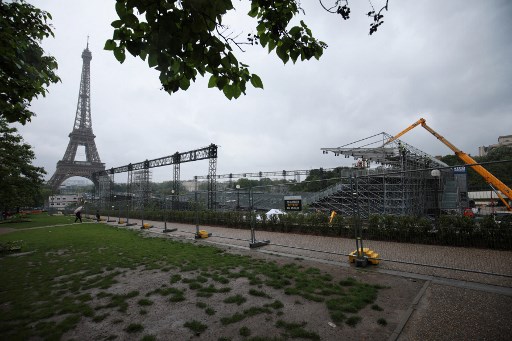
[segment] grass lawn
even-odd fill
[[[14,218],[5,220],[6,221],[0,221],[0,227],[20,229],[30,228],[37,227],[55,225],[70,224],[74,223],[75,219],[75,215],[50,215],[45,212],[38,214],[32,214],[22,215],[21,222],[17,222]],[[84,221],[88,220],[84,218],[84,215],[82,215],[82,220]]]
[[[58,226],[29,230],[20,230],[0,236],[0,244],[23,240],[20,255],[0,254],[0,333],[3,339],[20,340],[39,337],[56,341],[66,333],[84,324],[105,323],[114,331],[109,339],[122,339],[129,333],[140,333],[142,339],[156,339],[155,335],[144,335],[144,319],[133,321],[133,314],[148,315],[161,304],[166,304],[165,312],[181,307],[197,309],[210,323],[190,319],[180,325],[190,336],[204,333],[214,321],[219,328],[235,328],[235,334],[229,336],[236,338],[241,328],[257,341],[259,336],[252,328],[248,331],[244,324],[259,316],[269,322],[275,317],[275,324],[262,329],[274,328],[283,340],[298,337],[316,340],[321,338],[307,322],[287,321],[288,309],[295,309],[282,303],[276,293],[289,297],[299,305],[316,304],[322,306],[332,321],[340,325],[356,325],[360,320],[358,312],[375,301],[381,287],[359,282],[349,277],[336,282],[331,275],[314,268],[292,263],[284,265],[269,261],[229,253],[217,248],[162,238],[144,238],[141,232],[110,227],[103,224],[78,224],[69,226]],[[127,281],[126,274],[138,271],[143,275],[133,278],[139,281],[151,273],[164,279],[156,286],[141,286],[136,290],[116,292],[116,288]],[[37,215],[28,227],[63,224],[73,222],[71,217]]]

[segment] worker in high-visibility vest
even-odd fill
[[[337,213],[333,210],[330,215],[329,225],[330,224],[332,224],[332,222]]]

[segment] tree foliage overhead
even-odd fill
[[[160,73],[160,80],[164,89],[169,93],[188,89],[191,81],[195,81],[197,75],[211,74],[208,85],[222,90],[227,98],[237,98],[245,92],[248,81],[256,88],[264,88],[261,79],[255,74],[251,74],[246,64],[238,61],[233,52],[233,46],[239,47],[248,42],[241,42],[230,36],[227,28],[222,22],[223,16],[234,9],[232,0],[189,0],[177,1],[171,0],[151,1],[129,0],[117,0],[116,9],[119,19],[111,23],[114,29],[113,39],[106,41],[105,49],[112,50],[116,58],[122,63],[125,59],[126,51],[148,62],[149,67],[155,67]],[[300,9],[296,1],[292,0],[277,1],[261,0],[253,0],[248,15],[257,19],[257,36],[249,35],[250,43],[258,43],[264,47],[268,46],[269,52],[274,50],[285,64],[290,58],[294,63],[299,57],[303,60],[320,57],[326,45],[313,37],[311,31],[304,22],[289,28],[290,20],[298,14]]]
[[[245,93],[249,81],[254,88],[263,88],[263,84],[259,76],[250,72],[248,65],[241,62],[235,56],[236,50],[243,51],[243,44],[258,45],[267,48],[269,53],[274,52],[285,64],[290,60],[295,63],[298,59],[302,61],[314,58],[319,59],[327,47],[325,43],[316,39],[304,20],[293,26],[292,21],[303,11],[298,0],[250,0],[251,4],[248,16],[256,19],[255,34],[250,33],[247,37],[233,36],[231,29],[223,24],[223,18],[229,11],[235,11],[232,0],[116,0],[116,11],[119,18],[110,24],[115,28],[112,39],[106,40],[105,49],[113,51],[117,61],[124,62],[127,52],[146,61],[150,68],[156,68],[160,73],[160,79],[163,89],[171,94],[180,90],[187,90],[198,75],[204,76],[209,73],[208,88],[217,87],[229,99],[236,98]],[[328,8],[320,1],[321,5],[329,12],[342,15],[345,20],[349,18],[348,0],[343,1],[335,0],[332,7]],[[387,8],[387,4],[377,13],[369,2],[372,9],[367,15],[372,17],[374,21],[370,28],[370,35],[383,23],[381,11]]]
[[[38,198],[39,191],[43,182],[43,175],[46,174],[43,168],[33,166],[32,163],[35,157],[30,145],[23,142],[23,138],[17,133],[17,129],[10,127],[5,118],[0,117],[0,207],[2,210],[19,206],[32,206]]]
[[[23,125],[35,115],[29,108],[30,102],[40,95],[45,96],[48,86],[59,81],[59,77],[54,72],[57,68],[57,61],[52,56],[45,56],[40,44],[43,38],[54,35],[48,22],[51,18],[50,14],[20,0],[12,2],[0,2],[0,118],[4,118],[9,122],[19,122]]]

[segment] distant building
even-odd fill
[[[479,147],[479,156],[485,156],[492,150],[499,147],[504,146],[512,146],[512,135],[507,135],[503,136],[499,136],[498,139],[498,143],[496,144],[491,145],[487,146],[483,146]]]
[[[48,204],[50,209],[64,210],[67,206],[71,204],[75,206],[77,206],[81,199],[78,194],[57,194],[48,197]]]

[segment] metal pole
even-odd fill
[[[166,201],[166,197],[164,194],[164,232],[168,231],[167,230],[167,210]]]
[[[141,212],[141,228],[144,228],[144,200],[142,201]]]
[[[251,236],[251,244],[254,244],[256,240],[255,237],[255,215],[253,211],[253,196],[252,187],[250,187],[249,190],[249,198],[250,216]]]
[[[118,216],[119,214],[118,220],[118,224],[121,224],[121,210],[122,202],[121,200],[118,206]]]
[[[195,194],[195,214],[196,232],[196,237],[200,236],[199,235],[199,223],[198,206],[198,194],[197,189],[196,187]]]

